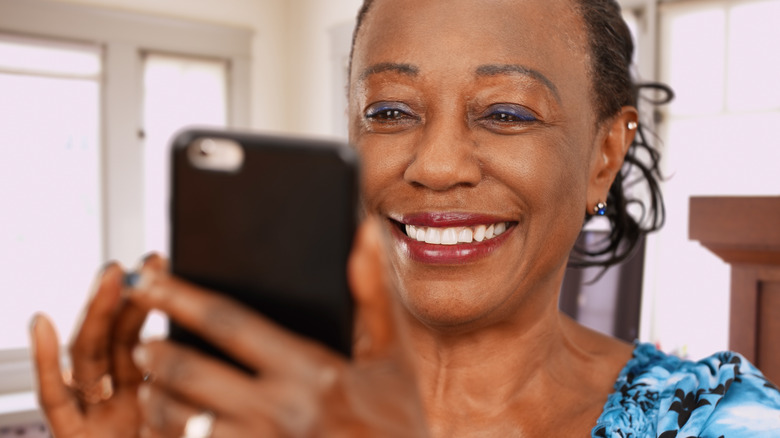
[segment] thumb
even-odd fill
[[[369,217],[361,224],[356,233],[355,241],[348,264],[348,278],[356,306],[355,339],[353,345],[354,356],[357,360],[376,359],[388,355],[399,344],[398,328],[394,317],[393,300],[386,275],[386,263],[379,222],[375,217]]]

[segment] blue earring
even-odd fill
[[[603,202],[599,202],[593,209],[593,211],[595,215],[604,216],[606,213],[606,209],[607,205]]]

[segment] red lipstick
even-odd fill
[[[464,264],[474,262],[491,254],[503,244],[514,230],[516,222],[509,222],[509,226],[502,234],[480,242],[462,243],[451,245],[430,244],[413,239],[406,235],[399,226],[392,226],[392,234],[401,251],[413,260],[426,264]],[[435,227],[439,228],[472,227],[479,225],[488,225],[506,221],[506,219],[488,215],[465,213],[455,213],[449,212],[443,213],[435,212],[406,215],[394,222],[404,225],[413,225],[419,227]]]

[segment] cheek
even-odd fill
[[[483,147],[483,161],[484,171],[510,190],[533,213],[540,213],[545,210],[552,211],[571,203],[575,203],[584,199],[587,180],[588,159],[583,146],[572,142],[562,135],[546,136],[539,135],[502,142],[494,142]]]
[[[526,275],[546,274],[557,270],[567,259],[582,226],[587,196],[587,172],[588,164],[585,145],[572,142],[561,136],[547,136],[546,138],[526,139],[513,145],[503,145],[503,154],[493,150],[493,159],[485,162],[486,172],[490,172],[511,194],[511,199],[519,204],[521,213],[521,226],[517,229],[523,236],[521,254],[516,262],[520,264],[514,272],[522,272]]]
[[[402,182],[403,171],[410,159],[403,142],[396,138],[376,136],[366,136],[355,143],[361,161],[362,171],[362,191],[364,206],[369,213],[375,213],[381,203],[393,189],[398,189],[398,184]]]

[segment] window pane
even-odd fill
[[[99,120],[100,84],[97,80],[73,79],[4,73],[0,69],[0,118],[3,122],[0,139],[0,209],[2,216],[0,231],[0,289],[7,304],[0,307],[1,330],[0,349],[27,348],[28,340],[24,328],[35,311],[44,311],[51,315],[63,333],[71,332],[97,267],[102,262],[102,229],[101,225]],[[34,59],[37,48],[27,52],[19,47],[1,56],[5,64],[22,64],[28,52]],[[50,65],[40,64],[41,70],[57,73],[61,57],[50,56]],[[92,53],[93,61],[99,63],[98,53]],[[71,75],[67,65],[60,71]]]
[[[172,136],[182,127],[190,125],[204,125],[222,127],[227,125],[227,62],[220,60],[207,60],[167,55],[147,54],[144,64],[144,110],[145,148],[144,152],[145,168],[145,230],[147,251],[168,252],[167,207],[169,166],[168,147]]]
[[[780,0],[753,2],[735,5],[732,9],[730,15],[728,71],[728,97],[729,109],[733,111],[750,111],[780,108],[780,86],[776,83],[780,77],[780,58],[778,51],[780,40]]]
[[[725,43],[726,39],[725,26],[726,14],[723,6],[709,4],[705,2],[689,6],[672,4],[664,9],[661,24],[664,31],[662,37],[662,77],[676,92],[676,97],[669,108],[670,112],[677,115],[684,115],[721,112],[724,102],[725,66]]]
[[[61,75],[72,75],[97,78],[101,71],[101,61],[99,55],[99,48],[95,46],[87,46],[58,42],[43,41],[9,36],[0,36],[0,70],[7,71]]]

